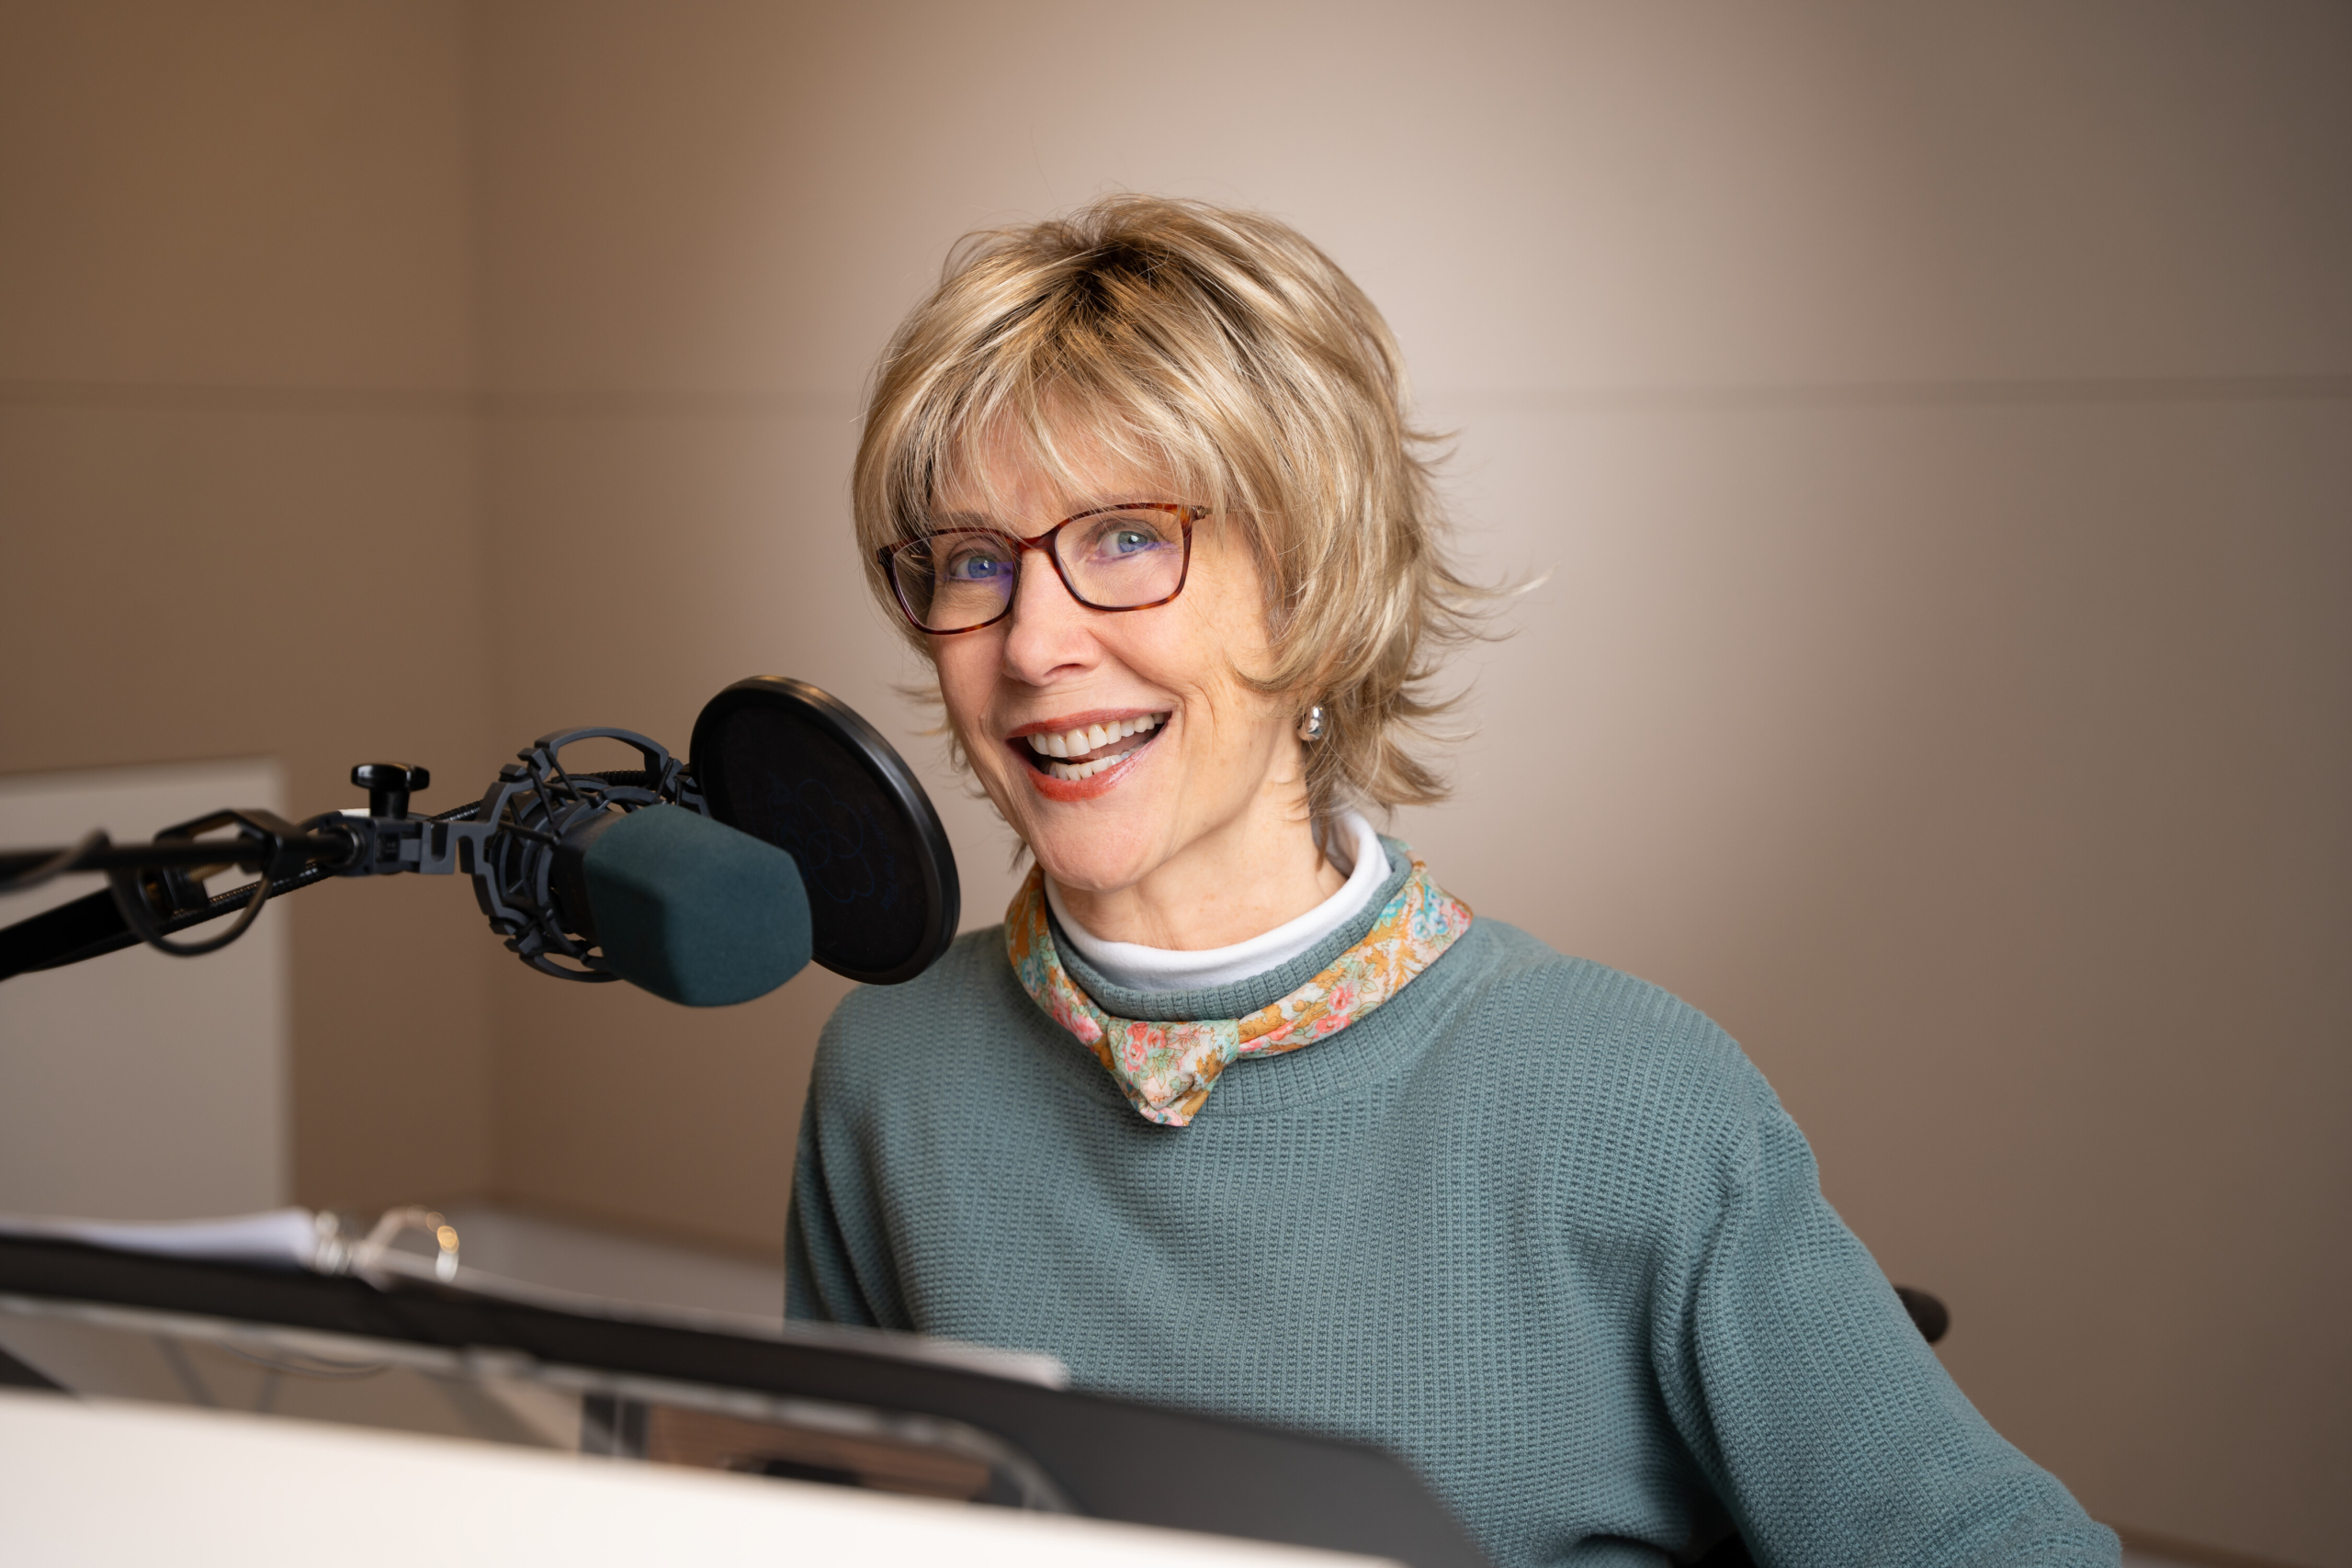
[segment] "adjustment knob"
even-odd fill
[[[369,815],[379,818],[399,818],[406,815],[411,793],[423,791],[430,784],[430,773],[425,767],[379,761],[356,765],[351,772],[351,784],[369,792]]]

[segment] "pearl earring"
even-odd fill
[[[1327,724],[1325,709],[1319,705],[1310,706],[1297,727],[1297,737],[1305,741],[1312,742],[1321,739],[1326,730]]]

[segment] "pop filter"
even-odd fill
[[[757,676],[733,683],[712,699],[698,716],[691,738],[691,773],[715,819],[786,852],[797,864],[809,903],[814,961],[854,981],[888,985],[914,978],[940,956],[957,934],[961,895],[952,849],[928,795],[896,750],[854,711],[815,686],[785,677]]]

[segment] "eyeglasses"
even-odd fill
[[[1187,580],[1193,524],[1208,514],[1207,509],[1171,502],[1101,507],[1069,518],[1038,535],[1026,538],[986,528],[947,528],[878,549],[876,558],[889,578],[895,599],[911,623],[924,632],[945,635],[978,629],[1002,618],[1011,612],[1023,551],[1046,553],[1073,599],[1089,608],[1106,611],[1138,610],[1167,604],[1180,594]]]

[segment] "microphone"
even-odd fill
[[[682,807],[664,804],[628,813],[606,811],[568,832],[555,852],[556,902],[566,922],[588,943],[600,946],[604,966],[618,977],[673,1002],[698,1007],[730,1005],[756,998],[783,985],[807,965],[813,951],[809,906],[797,864],[785,851]]]
[[[735,682],[706,705],[695,725],[691,768],[646,736],[613,728],[551,732],[519,752],[479,801],[427,818],[408,813],[410,795],[430,785],[427,770],[390,761],[356,766],[351,780],[370,795],[367,812],[329,812],[295,826],[266,813],[228,810],[166,830],[147,845],[114,845],[99,832],[69,848],[0,853],[0,893],[72,871],[106,871],[111,888],[0,930],[0,977],[71,964],[141,942],[184,956],[220,950],[247,929],[267,897],[331,878],[467,874],[492,928],[529,967],[571,981],[626,981],[684,1006],[727,1006],[779,987],[812,960],[861,983],[899,984],[924,971],[955,938],[961,900],[952,849],[922,784],[878,732],[840,701],[805,682],[766,675]],[[636,750],[641,768],[597,772],[565,768],[567,748],[604,739]],[[203,880],[234,864],[259,870],[257,882],[209,897]],[[232,914],[234,925],[209,942],[175,943],[170,933]]]

